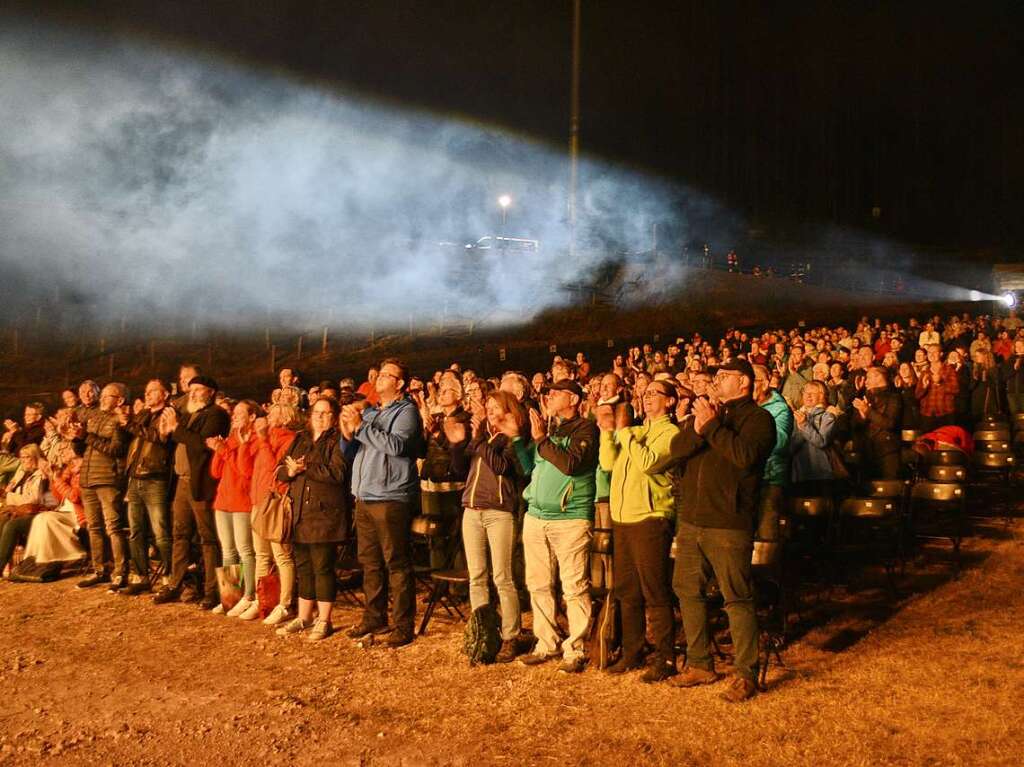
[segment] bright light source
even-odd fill
[[[976,302],[983,300],[983,294],[979,291],[975,290],[971,290],[969,296],[970,301]]]
[[[1011,308],[1015,306],[1017,302],[1017,298],[1015,294],[1011,292],[1008,292],[1003,295],[1001,299],[1006,306]]]
[[[507,209],[511,205],[512,201],[511,195],[504,194],[498,197],[498,203],[503,209]]]

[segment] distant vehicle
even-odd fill
[[[539,241],[531,239],[497,236],[483,236],[475,243],[470,243],[465,245],[466,250],[503,250],[521,252],[535,252],[539,250]]]

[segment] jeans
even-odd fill
[[[415,584],[409,547],[412,504],[408,501],[369,501],[357,500],[355,517],[358,548],[356,553],[363,568],[363,585],[365,601],[363,625],[376,627],[387,625],[387,609],[389,591],[393,601],[392,608],[393,627],[397,631],[412,635],[415,616]],[[383,576],[387,570],[387,582]]]
[[[100,574],[105,573],[104,550],[105,537],[109,537],[113,556],[113,577],[124,577],[127,573],[127,561],[126,557],[127,543],[123,530],[121,515],[122,492],[117,486],[103,486],[92,488],[81,488],[81,500],[87,522],[93,568],[95,573]]]
[[[712,575],[716,578],[723,597],[735,653],[734,667],[738,675],[756,683],[758,664],[757,637],[758,633],[751,568],[753,543],[751,530],[704,528],[679,520],[677,524],[676,553],[673,587],[679,599],[688,648],[687,664],[697,668],[713,670],[713,660],[710,654],[705,589]]]
[[[209,501],[193,501],[188,477],[179,477],[177,483],[172,506],[172,533],[173,539],[171,588],[180,589],[187,573],[193,536],[198,528],[200,538],[204,576],[203,588],[206,596],[211,597],[218,593],[216,569],[219,564],[219,550],[213,512]]]
[[[640,660],[644,645],[646,619],[649,619],[657,660],[664,663],[675,664],[674,629],[669,551],[671,543],[671,532],[669,520],[661,518],[652,518],[637,523],[625,524],[613,522],[613,571],[615,578],[612,593],[620,606],[623,656],[633,662]]]
[[[255,552],[255,579],[257,583],[261,577],[270,573],[271,560],[276,564],[278,570],[280,585],[280,597],[279,604],[290,608],[293,600],[296,576],[292,549],[291,545],[268,541],[253,531],[252,535],[253,545]]]
[[[337,591],[337,578],[335,570],[338,547],[337,542],[306,544],[293,543],[295,567],[298,579],[298,594],[301,599],[312,601],[334,603]]]
[[[241,564],[241,570],[244,587],[244,598],[251,599],[255,596],[255,557],[251,529],[251,512],[228,512],[217,510],[214,512],[217,534],[221,548],[223,565]]]
[[[469,593],[472,610],[490,603],[488,568],[488,548],[493,569],[493,578],[498,595],[502,618],[502,640],[513,640],[519,635],[521,626],[521,613],[517,591],[512,574],[512,557],[515,540],[515,520],[513,514],[505,511],[468,509],[463,511],[462,534],[470,581]]]
[[[563,596],[566,602],[570,635],[560,644],[565,660],[575,660],[584,654],[584,642],[591,616],[591,602],[589,590],[589,556],[591,537],[591,521],[575,519],[553,521],[541,520],[528,513],[523,522],[523,539],[526,570],[526,584],[530,593],[533,616],[533,630],[538,642],[534,652],[538,654],[555,654],[558,649],[558,633],[556,623],[555,581],[556,573],[560,576]]]
[[[168,505],[167,500],[168,480],[160,478],[130,478],[125,496],[130,531],[129,544],[132,562],[138,576],[149,579],[149,532],[151,532],[159,553],[163,573],[169,576],[171,569],[172,538],[170,534]]]

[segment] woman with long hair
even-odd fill
[[[998,416],[1004,412],[1001,400],[1001,391],[999,370],[992,352],[990,348],[980,348],[974,352],[970,386],[971,394],[971,401],[970,408],[972,423],[975,424],[988,417]]]
[[[293,441],[277,474],[278,481],[288,483],[293,515],[292,542],[298,581],[298,616],[276,631],[281,635],[295,634],[310,629],[309,641],[324,640],[333,633],[331,615],[337,591],[336,561],[339,543],[347,539],[350,531],[349,466],[342,452],[337,424],[340,410],[338,402],[329,398],[320,398],[311,410],[307,427]]]
[[[457,468],[469,467],[463,498],[462,534],[470,580],[470,604],[474,610],[490,602],[489,576],[493,576],[502,615],[502,643],[496,662],[511,662],[517,656],[517,640],[521,625],[520,605],[513,577],[512,560],[515,543],[515,527],[518,498],[516,484],[519,467],[513,444],[522,430],[525,418],[519,403],[511,392],[493,391],[487,394],[485,404],[486,418],[476,422],[472,438],[466,443],[466,425],[452,418],[445,419],[444,428],[448,441],[453,447],[453,465]],[[489,572],[488,553],[494,571]]]

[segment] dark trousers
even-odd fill
[[[355,517],[358,548],[358,559],[363,569],[363,585],[365,601],[363,624],[370,626],[387,625],[388,591],[393,599],[392,612],[393,627],[397,630],[412,633],[415,616],[415,585],[409,546],[412,505],[410,501],[369,501],[357,500]]]
[[[753,542],[751,530],[703,528],[678,520],[677,545],[673,586],[680,603],[687,643],[687,664],[697,668],[713,670],[713,661],[710,653],[706,601],[706,585],[713,574],[716,578],[723,597],[735,653],[734,667],[737,674],[751,681],[756,681],[758,671],[757,628],[751,567]]]
[[[196,501],[192,499],[188,477],[179,477],[172,505],[172,535],[173,539],[171,587],[180,588],[185,577],[189,563],[192,540],[197,528],[200,539],[204,572],[204,592],[208,597],[217,594],[217,582],[216,569],[219,565],[220,552],[216,531],[215,518],[211,503],[207,501]]]
[[[91,555],[94,572],[101,575],[105,570],[104,544],[106,539],[110,540],[113,563],[113,576],[118,579],[127,576],[127,540],[124,534],[121,510],[123,495],[121,489],[115,486],[101,486],[81,489],[81,498],[89,535]]]
[[[3,572],[19,542],[26,540],[35,515],[33,514],[22,516],[12,517],[0,512],[0,575]]]
[[[334,603],[337,592],[337,578],[335,570],[338,548],[338,543],[302,543],[294,542],[293,553],[298,583],[298,596],[303,600]]]
[[[783,486],[765,483],[761,484],[755,539],[763,541],[777,541],[779,537],[779,522],[783,507]]]
[[[613,522],[613,562],[614,584],[612,593],[619,603],[622,627],[623,657],[638,661],[642,652],[646,633],[645,605],[658,662],[674,663],[674,631],[670,584],[669,553],[671,542],[671,533],[668,519],[652,518],[638,523],[624,524]]]

